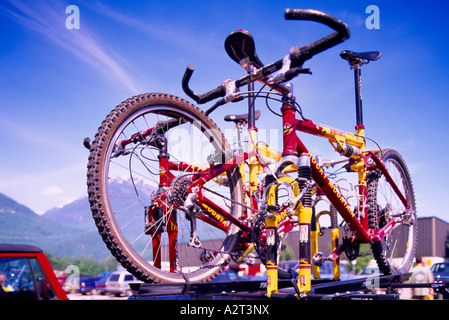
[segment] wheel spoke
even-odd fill
[[[400,219],[407,210],[400,198],[383,175],[378,176],[378,173],[372,172],[368,177],[368,189],[367,193],[368,197],[370,224],[371,228],[380,228],[384,226],[393,219],[397,219],[398,225],[383,239],[381,243],[374,243],[372,246],[374,256],[382,272],[386,273],[397,272],[407,272],[411,266],[416,245],[416,224],[409,225]],[[415,206],[413,191],[409,173],[405,164],[402,158],[396,151],[390,150],[384,150],[382,160],[389,174],[402,194],[406,197],[413,211]]]
[[[197,167],[209,168],[208,155],[224,151],[226,146],[221,133],[213,122],[206,118],[200,110],[177,97],[155,94],[136,96],[114,109],[100,128],[91,150],[91,159],[88,174],[88,184],[94,218],[106,244],[121,263],[134,266],[128,270],[141,277],[141,280],[172,281],[185,281],[183,277],[177,274],[181,269],[197,281],[211,278],[224,267],[237,240],[237,228],[233,225],[229,228],[228,233],[198,218],[196,232],[203,245],[198,249],[187,246],[192,232],[192,225],[189,221],[188,215],[182,207],[188,193],[188,183],[183,188],[173,203],[167,197],[179,179],[190,177],[198,172],[185,166],[179,166],[179,170],[168,170],[164,158],[171,163],[170,168],[177,163],[193,164]],[[243,213],[243,208],[232,203],[243,203],[243,192],[239,172],[235,168],[227,175],[231,181],[226,188],[216,180],[211,180],[204,184],[206,188],[222,195],[217,201],[235,217],[240,217]],[[119,151],[115,146],[127,145]],[[161,264],[160,268],[155,265],[159,258]],[[206,261],[207,255],[212,260]]]

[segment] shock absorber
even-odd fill
[[[337,213],[335,206],[331,205],[330,204],[331,224],[331,229],[332,249],[333,253],[337,248],[339,245],[339,231]],[[340,278],[340,261],[338,256],[333,262],[333,269],[334,279],[337,280]]]
[[[307,182],[311,180],[312,178],[312,171],[310,163],[310,158],[307,154],[303,154],[299,157],[298,176],[298,185],[300,190],[302,190],[307,187]],[[307,190],[302,199],[302,203],[303,207],[312,207],[312,197],[311,190]]]
[[[311,244],[310,240],[311,236],[311,224],[313,209],[313,204],[311,191],[308,187],[308,183],[312,178],[312,171],[310,163],[310,157],[306,154],[301,154],[299,158],[298,173],[298,184],[301,191],[307,188],[299,207],[299,275],[297,284],[300,293],[305,294],[311,290]]]
[[[271,297],[272,293],[276,293],[278,290],[278,275],[277,256],[278,246],[277,223],[278,225],[277,216],[277,193],[276,186],[272,183],[277,181],[273,175],[267,175],[265,179],[265,185],[267,196],[267,215],[265,219],[266,225],[266,258],[267,280],[267,296]]]

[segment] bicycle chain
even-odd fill
[[[226,200],[227,200],[235,204],[242,206],[242,207],[252,211],[259,211],[246,205],[231,199],[231,198],[226,197],[220,194],[219,193],[208,188],[203,186],[202,188],[207,191],[219,196]]]
[[[214,255],[219,254],[229,254],[234,261],[241,257],[248,257],[248,255],[244,255],[240,253],[232,251],[226,250],[228,251],[206,248],[201,246],[197,248],[207,252]],[[222,195],[215,191],[203,186],[203,189],[216,195],[235,204],[252,211],[257,211],[257,210],[237,201]],[[173,202],[176,202],[184,199],[186,196],[185,192],[172,192],[169,197]],[[176,182],[177,186],[182,186],[183,191],[188,185],[187,180],[183,180],[183,179],[179,177]],[[175,189],[177,188],[172,188]],[[203,261],[206,262],[208,261]]]

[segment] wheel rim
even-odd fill
[[[415,205],[413,197],[413,193],[407,173],[404,170],[400,162],[393,158],[388,158],[384,163],[390,175],[403,194],[409,202],[410,208],[406,208],[383,175],[379,179],[377,185],[377,215],[379,228],[383,227],[392,219],[398,217],[405,212],[410,212],[412,216],[411,224],[402,224],[389,233],[382,241],[382,254],[392,269],[397,272],[406,272],[410,268],[414,253],[414,248],[416,236],[416,224]]]
[[[142,127],[149,128],[157,121],[169,120],[178,117],[188,121],[167,133],[168,147],[168,153],[174,162],[183,161],[200,165],[207,165],[207,156],[221,148],[221,133],[212,131],[204,132],[204,126],[199,120],[186,112],[174,107],[164,106],[151,106],[139,110],[126,119],[116,130],[107,149],[103,177],[103,195],[107,208],[108,217],[112,224],[113,231],[125,249],[126,253],[146,272],[157,275],[164,281],[178,281],[184,278],[181,273],[188,274],[191,281],[195,281],[195,276],[202,278],[217,272],[217,265],[223,264],[229,258],[228,247],[226,243],[227,235],[222,231],[212,227],[197,219],[197,231],[201,230],[200,238],[203,246],[197,249],[189,247],[186,244],[190,238],[190,224],[184,213],[173,209],[166,213],[174,215],[177,211],[178,236],[177,241],[177,265],[174,272],[170,272],[168,245],[168,232],[161,232],[161,244],[158,249],[162,260],[161,269],[154,267],[152,261],[155,254],[153,244],[154,235],[148,235],[144,233],[144,207],[150,205],[155,192],[164,192],[164,190],[158,191],[159,163],[156,159],[159,151],[154,148],[140,146],[130,150],[128,155],[114,157],[114,148],[116,142],[130,137],[132,133],[142,131]],[[223,206],[231,207],[231,203],[225,198],[231,198],[230,188],[224,188],[219,183],[209,182],[205,185],[209,189],[226,196],[217,199]],[[134,198],[123,206],[124,194],[129,196],[133,193],[129,191],[134,191]],[[237,232],[236,227],[232,226],[227,233],[232,235]],[[180,170],[177,177],[185,176],[191,173]],[[167,231],[175,226],[165,225]],[[127,173],[131,180],[123,179]],[[192,264],[192,257],[196,257],[196,262]]]

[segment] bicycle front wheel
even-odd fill
[[[367,178],[367,197],[369,224],[370,228],[380,229],[393,219],[399,219],[400,225],[386,235],[382,241],[378,242],[373,242],[371,245],[373,255],[381,272],[385,274],[407,273],[411,268],[416,248],[417,234],[417,225],[415,201],[413,188],[409,172],[404,160],[398,152],[390,149],[382,150],[380,157],[393,181],[407,200],[408,204],[407,209],[383,174],[379,170],[375,170],[368,173]]]
[[[238,239],[238,228],[228,221],[219,224],[213,218],[203,218],[208,212],[197,211],[194,216],[186,212],[184,205],[193,177],[208,169],[212,160],[216,164],[224,160],[223,152],[229,148],[223,135],[214,122],[199,109],[186,101],[167,94],[152,93],[139,95],[125,101],[116,107],[103,122],[92,144],[89,159],[87,178],[89,199],[94,220],[106,245],[116,259],[129,271],[144,282],[194,282],[211,280],[228,264]],[[213,202],[238,220],[242,216],[243,190],[239,171],[235,168],[229,170],[219,177],[204,183],[203,191]]]

